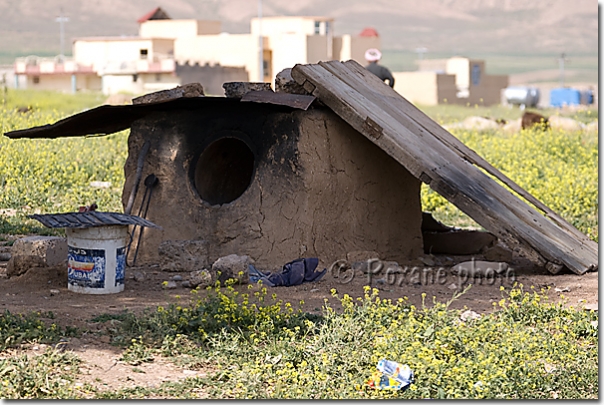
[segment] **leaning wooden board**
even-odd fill
[[[401,96],[354,61],[342,62],[332,61],[308,65],[296,65],[292,71],[292,77],[309,92],[330,108],[357,130],[381,148],[418,178],[442,195],[488,230],[496,234],[504,241],[519,248],[530,257],[544,263],[551,272],[558,272],[564,265],[578,275],[598,268],[598,245],[496,169],[447,131],[416,108]],[[545,216],[485,174],[481,168],[501,181],[536,207],[544,212]]]

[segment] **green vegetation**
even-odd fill
[[[123,168],[127,153],[126,132],[104,137],[84,137],[49,139],[24,139],[12,140],[4,136],[0,138],[0,209],[8,208],[18,210],[15,216],[0,216],[0,233],[21,234],[33,233],[40,234],[61,234],[62,230],[50,230],[43,227],[35,220],[27,219],[26,215],[38,213],[73,212],[80,206],[95,202],[104,211],[122,211],[120,195],[124,179]],[[100,104],[100,96],[92,94],[74,95],[59,94],[51,92],[9,91],[5,108],[0,106],[0,117],[3,133],[53,123],[72,114]],[[94,188],[89,185],[94,181],[111,182],[110,188]],[[24,113],[17,111],[21,107],[30,107],[31,111]]]
[[[6,310],[0,316],[0,351],[10,347],[15,347],[23,343],[32,343],[30,342],[42,343],[57,342],[61,337],[77,335],[78,331],[70,326],[65,331],[55,323],[49,323],[55,316],[50,312],[44,313],[38,312],[25,315],[19,314],[13,314]]]
[[[568,133],[558,130],[545,131],[537,130],[527,130],[512,134],[506,134],[502,132],[481,132],[462,130],[452,130],[453,134],[526,190],[594,240],[598,242],[598,134]],[[425,210],[433,212],[435,217],[446,223],[464,226],[473,224],[471,220],[445,199],[423,184],[422,195],[422,205]]]
[[[524,291],[522,285],[501,292],[502,299],[494,305],[494,311],[477,319],[461,321],[461,310],[449,309],[450,303],[434,303],[417,308],[402,298],[395,302],[379,298],[378,290],[366,287],[364,297],[339,296],[332,290],[333,298],[343,309],[336,312],[327,300],[321,315],[312,316],[268,296],[265,288],[253,294],[241,293],[228,286],[210,288],[206,297],[192,300],[190,304],[156,308],[138,316],[129,314],[109,330],[115,344],[126,345],[121,360],[134,366],[164,357],[178,366],[205,372],[205,376],[164,383],[154,388],[140,386],[109,391],[78,382],[77,360],[74,356],[50,351],[43,356],[31,357],[23,356],[0,361],[0,397],[15,398],[313,398],[321,399],[342,398],[597,398],[598,378],[597,312],[548,303],[542,291]],[[373,390],[366,383],[381,358],[408,364],[414,372],[414,384],[405,392]]]

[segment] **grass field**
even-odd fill
[[[580,310],[546,302],[541,292],[525,290],[520,286],[501,292],[502,300],[493,303],[495,311],[478,319],[460,321],[461,311],[449,309],[449,302],[417,308],[402,298],[395,302],[380,299],[377,289],[366,288],[364,297],[339,296],[332,290],[333,299],[341,303],[343,310],[336,312],[327,304],[320,315],[310,315],[267,295],[266,288],[253,294],[239,294],[228,286],[212,289],[207,296],[190,304],[153,308],[138,317],[128,312],[100,315],[90,321],[116,325],[107,329],[113,344],[123,349],[120,360],[132,366],[133,373],[141,363],[165,360],[190,370],[209,370],[204,377],[188,377],[180,381],[103,391],[88,383],[79,382],[80,361],[74,353],[49,349],[37,356],[10,356],[10,348],[30,342],[56,342],[60,336],[78,336],[82,331],[64,330],[52,323],[52,314],[33,314],[18,316],[5,312],[0,318],[0,394],[1,398],[122,399],[147,398],[238,398],[359,399],[482,398],[501,399],[598,398],[598,351],[597,312]],[[409,366],[414,373],[413,382],[406,391],[375,390],[368,385],[379,359],[390,359]]]
[[[138,317],[128,312],[100,315],[91,322],[106,323],[111,342],[123,351],[120,359],[133,367],[160,358],[189,369],[208,371],[204,377],[188,377],[177,382],[104,391],[79,381],[81,361],[75,353],[50,349],[36,356],[14,351],[24,344],[40,342],[56,343],[63,336],[80,336],[84,331],[57,326],[51,313],[12,314],[8,312],[0,313],[0,398],[89,398],[112,399],[139,398],[359,398],[509,398],[598,398],[598,313],[547,302],[542,292],[518,286],[501,290],[501,300],[494,303],[494,311],[476,320],[460,321],[460,311],[450,309],[448,302],[416,307],[403,298],[396,302],[380,299],[378,291],[367,288],[363,297],[332,296],[344,309],[336,312],[328,304],[319,315],[306,313],[267,294],[265,289],[246,295],[228,286],[210,288],[209,294],[188,304],[151,308]],[[0,137],[0,233],[36,233],[49,232],[24,216],[36,212],[65,212],[95,201],[101,209],[121,211],[121,190],[128,138],[125,132],[106,137],[45,140],[16,140]],[[594,239],[598,241],[598,134],[527,131],[515,133],[460,131],[453,133],[509,176]],[[0,109],[2,132],[45,124],[100,103],[99,95],[76,96],[10,91]],[[405,391],[374,390],[367,385],[378,360],[385,358],[409,365],[414,373],[414,383]],[[443,106],[423,109],[442,124],[473,115],[518,118],[519,110]],[[468,218],[427,187],[422,192],[423,206],[448,223],[463,224]],[[595,111],[586,111],[575,117],[586,123],[596,118]],[[91,188],[91,181],[111,182],[110,188]],[[32,105],[31,113],[19,113],[16,108]]]

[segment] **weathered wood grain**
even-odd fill
[[[442,195],[484,227],[509,243],[519,245],[528,256],[544,264],[550,269],[559,269],[561,263],[576,273],[581,274],[598,266],[597,245],[583,234],[500,172],[402,97],[359,65],[351,61],[344,63],[334,61],[313,65],[297,65],[292,71],[292,76],[296,81],[406,168],[414,175]],[[481,171],[479,166],[546,213],[550,220]]]

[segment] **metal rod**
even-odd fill
[[[126,214],[130,214],[138,189],[142,174],[142,169],[144,164],[144,160],[150,145],[150,143],[147,139],[144,144],[139,153],[138,159],[135,179],[133,187],[130,194],[128,202],[124,211]]]

